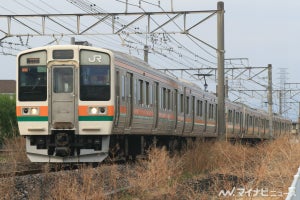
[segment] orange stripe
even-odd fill
[[[114,116],[114,106],[108,106],[108,108],[107,115],[110,116]]]
[[[16,115],[18,116],[22,116],[22,108],[30,107],[33,108],[39,108],[39,116],[48,116],[48,106],[17,106],[16,109]]]
[[[204,124],[206,122],[203,120],[196,119],[195,122],[196,123],[200,124]]]
[[[48,116],[48,106],[40,106],[40,116]]]
[[[79,116],[88,116],[88,106],[78,106],[78,112]]]
[[[120,113],[125,114],[123,113],[127,113],[127,107],[125,106],[120,106]]]
[[[134,109],[134,115],[144,116],[151,117],[153,116],[153,111],[146,110],[142,109]]]

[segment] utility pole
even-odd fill
[[[270,64],[268,64],[268,106],[269,122],[269,133],[271,138],[273,138],[273,111],[272,104],[273,106],[272,97],[272,65]]]
[[[218,106],[217,127],[217,132],[219,139],[223,139],[223,138],[225,134],[225,97],[224,70],[224,52],[225,54],[224,45],[224,2],[218,2],[217,5],[217,11],[218,9],[217,18],[217,48],[218,68],[218,74],[217,72],[218,77],[217,98]]]

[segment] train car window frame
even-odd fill
[[[18,65],[18,101],[47,101],[47,83],[48,79],[47,60],[47,53],[45,49],[40,51],[36,51],[23,54],[19,56]]]
[[[80,92],[79,97],[81,101],[109,101],[111,98],[111,89],[112,85],[111,74],[111,58],[109,54],[104,52],[85,49],[81,49],[79,55],[80,64],[79,77]]]

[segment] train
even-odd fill
[[[101,162],[108,158],[135,158],[139,155],[144,155],[152,145],[164,146],[170,151],[182,148],[188,140],[217,138],[217,99],[215,94],[203,90],[199,86],[188,81],[172,77],[152,67],[142,60],[121,52],[84,45],[53,45],[33,48],[20,52],[17,56],[16,113],[20,135],[26,137],[26,153],[31,162],[72,163]],[[270,138],[269,129],[269,115],[264,111],[251,108],[246,105],[225,100],[226,124],[226,139],[240,139],[263,140]],[[283,117],[273,114],[273,138],[289,133],[291,128],[291,122]]]

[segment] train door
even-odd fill
[[[154,90],[153,94],[154,102],[154,109],[153,107],[154,111],[153,124],[153,129],[157,129],[158,125],[159,111],[159,84],[158,82],[154,82],[154,86],[153,84]]]
[[[76,86],[75,79],[74,66],[53,66],[51,70],[50,76],[50,80],[52,80],[51,99],[49,107],[51,110],[51,124],[52,128],[57,129],[71,129],[75,128],[76,121],[75,114],[76,111],[75,106],[75,99],[76,93],[75,84]]]
[[[130,128],[132,124],[133,110],[133,74],[127,72],[126,77],[125,85],[126,89],[125,88],[126,94],[126,108],[127,106],[126,115],[125,124],[125,128],[129,129]]]

